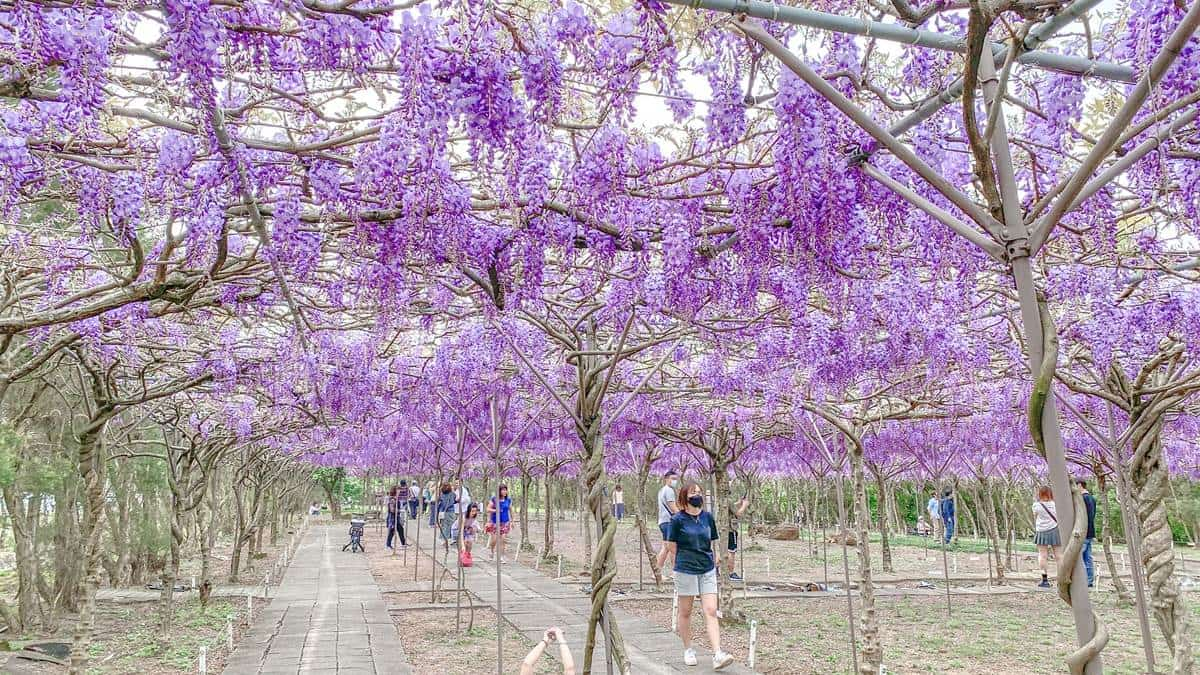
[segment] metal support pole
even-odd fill
[[[851,653],[853,665],[853,672],[859,672],[859,664],[857,652],[857,646],[856,625],[854,615],[854,608],[851,589],[848,555],[846,540],[848,532],[847,515],[844,500],[844,493],[842,468],[840,465],[835,484],[837,497],[840,535],[842,545],[844,578],[847,604],[848,608],[847,615],[849,629]]]
[[[1006,241],[1011,263],[1012,274],[1017,290],[1026,340],[1030,371],[1036,377],[1041,368],[1044,338],[1030,256],[1029,231],[1022,218],[1020,204],[1004,117],[1002,110],[995,123],[991,146],[1000,191]],[[1055,397],[1051,395],[1045,401],[1042,428],[1048,465],[1061,539],[1065,541],[1072,531],[1075,518],[1074,505]],[[1082,557],[1076,560],[1069,591],[1078,644],[1082,646],[1091,640],[1096,630]],[[999,94],[994,62],[985,55],[980,60],[979,73],[985,98],[989,107]],[[1103,668],[1102,656],[1098,654],[1085,665],[1084,675],[1101,675]]]
[[[1150,628],[1144,579],[1138,554],[1141,548],[1139,523],[1134,516],[1134,506],[1130,497],[1130,488],[1125,471],[1124,443],[1114,445],[1112,449],[1116,460],[1116,477],[1119,505],[1125,532],[1126,545],[1129,551],[1128,557],[1122,552],[1122,559],[1127,572],[1131,572],[1131,581],[1134,587],[1135,602],[1138,612],[1139,624],[1147,666],[1147,672],[1155,672],[1155,657],[1153,647],[1153,639]],[[1115,436],[1113,417],[1113,408],[1111,402],[1107,407],[1110,438]]]
[[[915,46],[949,51],[961,54],[966,52],[965,40],[960,37],[909,27],[899,23],[889,23],[822,12],[757,0],[664,0],[670,4],[699,8],[842,33],[857,35]],[[1015,59],[1020,63],[1055,71],[1096,77],[1124,82],[1134,82],[1135,74],[1131,67],[1097,61],[1085,58],[1040,51],[1023,51]],[[991,43],[993,54],[1002,60],[1007,57],[1008,47],[999,43]],[[1068,23],[1076,17],[1069,16],[1064,23]],[[1090,1],[1087,6],[1098,4]],[[1028,38],[1024,46],[1030,45]]]

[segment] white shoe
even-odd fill
[[[694,648],[688,648],[684,650],[684,655],[683,657],[685,665],[694,666],[698,664],[696,653]]]
[[[722,651],[717,651],[713,656],[713,666],[714,670],[719,670],[731,664],[734,660],[732,656]]]

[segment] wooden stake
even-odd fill
[[[753,670],[755,663],[757,628],[757,624],[756,620],[750,620],[750,630],[748,660],[748,667]]]

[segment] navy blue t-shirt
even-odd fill
[[[669,524],[666,540],[677,544],[674,572],[690,574],[704,574],[714,569],[715,563],[713,558],[711,541],[718,539],[718,531],[715,520],[708,511],[703,511],[697,516],[693,516],[681,510],[673,516]]]

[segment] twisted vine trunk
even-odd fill
[[[533,548],[528,536],[529,530],[529,495],[532,482],[532,478],[526,470],[522,468],[520,479],[521,483],[521,498],[519,506],[519,517],[521,532],[520,538],[518,546],[518,551],[523,551]]]
[[[876,675],[881,672],[882,662],[882,646],[879,634],[879,625],[875,602],[870,555],[869,535],[870,513],[867,499],[863,457],[863,451],[858,443],[850,443],[850,455],[852,468],[855,511],[854,516],[857,533],[860,574],[861,627],[862,631],[861,658],[859,665],[859,672],[865,675]]]
[[[1118,596],[1119,602],[1128,603],[1133,600],[1118,571],[1115,556],[1112,549],[1111,526],[1112,521],[1111,508],[1108,496],[1108,485],[1102,474],[1097,473],[1097,482],[1103,504],[1105,534],[1101,538],[1106,562],[1113,587]]]
[[[879,494],[877,502],[879,506],[879,512],[878,516],[881,539],[882,563],[882,569],[884,573],[894,573],[891,548],[889,538],[888,514],[889,514],[886,484],[882,473],[874,473]]]
[[[30,520],[38,518],[40,513],[32,508],[26,510],[23,501],[11,486],[4,486],[0,492],[9,515],[14,544],[14,548],[17,577],[17,608],[15,613],[4,617],[13,633],[20,634],[31,628],[35,614],[39,606],[37,590],[37,563],[32,525]]]
[[[552,516],[552,507],[553,503],[552,498],[551,479],[548,462],[547,469],[544,479],[545,490],[544,493],[544,543],[542,559],[546,560],[550,557],[554,547],[554,530]]]
[[[1134,451],[1129,466],[1130,475],[1142,537],[1141,557],[1149,582],[1154,616],[1173,655],[1173,673],[1194,673],[1195,662],[1188,630],[1187,611],[1176,575],[1172,534],[1168,524],[1165,500],[1168,494],[1168,473],[1162,451],[1160,434],[1165,417],[1152,409],[1140,408],[1131,417],[1134,430],[1130,443]]]
[[[989,478],[985,477],[981,480],[983,488],[981,502],[983,506],[982,518],[985,522],[991,550],[989,554],[993,559],[995,570],[995,581],[997,585],[1006,585],[1005,566],[1000,547],[1000,542],[998,522],[993,494],[992,483]]]
[[[646,489],[649,473],[650,461],[645,461],[637,474],[637,483],[636,498],[633,503],[635,520],[639,536],[642,542],[643,553],[647,557],[649,566],[655,579],[656,586],[662,584],[662,572],[658,565],[657,557],[647,531],[646,520],[649,514],[645,513],[646,495]]]
[[[599,414],[585,420],[586,426],[581,435],[585,455],[583,471],[587,507],[598,526],[599,534],[591,564],[591,610],[589,616],[585,649],[583,674],[591,673],[597,625],[603,618],[607,642],[606,647],[618,665],[619,671],[623,673],[629,672],[629,664],[622,637],[617,624],[607,613],[607,599],[617,572],[615,547],[616,521],[612,516],[609,501],[602,491],[607,480],[603,460],[603,441],[600,436],[601,420]]]
[[[712,500],[712,507],[720,535],[718,542],[718,549],[721,553],[722,564],[719,572],[721,580],[718,586],[719,596],[719,606],[721,610],[723,622],[745,623],[746,618],[743,613],[735,609],[734,586],[730,577],[734,570],[732,563],[734,557],[728,546],[729,542],[729,534],[733,529],[729,505],[727,464],[723,461],[716,461],[714,465],[713,480],[714,492]]]
[[[103,476],[104,461],[99,452],[99,438],[107,417],[94,421],[81,436],[78,454],[78,471],[83,481],[84,503],[84,513],[82,531],[84,569],[83,596],[73,637],[69,670],[69,675],[84,675],[87,671],[89,646],[93,631],[96,596],[99,583],[101,526],[104,513]]]

